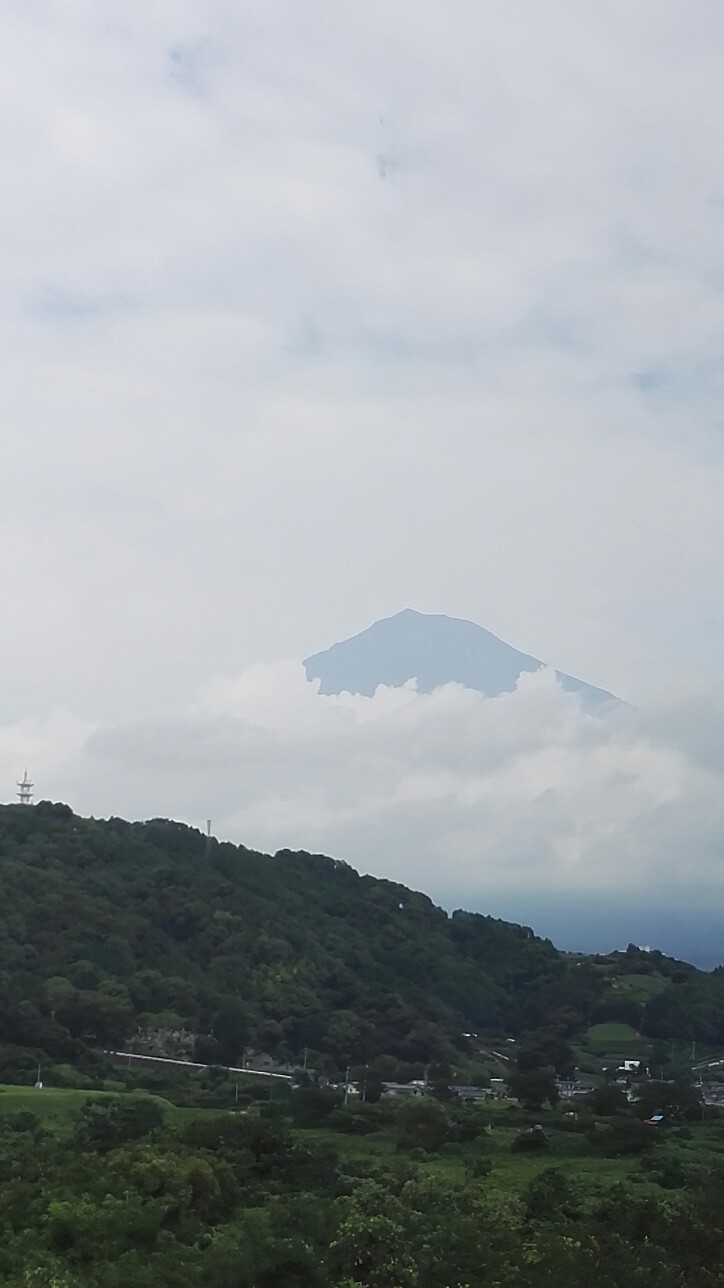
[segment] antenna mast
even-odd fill
[[[32,800],[34,784],[29,778],[27,766],[24,773],[23,780],[17,783],[18,790],[17,794],[21,805],[32,805]]]

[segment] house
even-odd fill
[[[614,1066],[603,1066],[603,1074],[623,1088],[628,1085],[632,1079],[643,1076],[648,1076],[649,1070],[641,1060],[625,1059],[621,1064]]]
[[[564,1100],[571,1100],[581,1098],[589,1095],[594,1089],[593,1084],[579,1079],[556,1079],[556,1086],[560,1098]]]
[[[491,1087],[484,1087],[468,1085],[453,1085],[451,1089],[461,1101],[474,1101],[485,1100],[495,1098],[496,1094]]]
[[[358,1084],[347,1081],[349,1082],[335,1083],[328,1084],[335,1089],[343,1092],[346,1098],[351,1095],[357,1096],[361,1094]]]
[[[415,1081],[415,1082],[402,1083],[387,1081],[382,1083],[384,1094],[397,1098],[422,1095],[425,1091],[425,1087],[424,1083]]]
[[[703,1103],[707,1105],[713,1105],[720,1106],[724,1105],[724,1083],[720,1082],[708,1081],[701,1084],[701,1091]]]
[[[509,1094],[509,1087],[503,1078],[495,1077],[490,1078],[490,1087],[491,1091],[496,1098],[503,1099],[507,1098]]]

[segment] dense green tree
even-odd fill
[[[653,1149],[657,1143],[656,1129],[636,1119],[620,1117],[607,1126],[592,1133],[589,1139],[593,1149],[607,1156],[612,1157],[641,1154]]]
[[[339,1283],[347,1288],[355,1288],[359,1285],[365,1288],[417,1288],[419,1281],[413,1252],[407,1235],[404,1209],[393,1197],[370,1185],[366,1192],[356,1194],[352,1203],[347,1205],[345,1214],[331,1248],[331,1262]]]
[[[556,1085],[554,1071],[550,1068],[537,1068],[529,1072],[515,1074],[510,1077],[509,1082],[511,1092],[527,1108],[533,1110],[540,1109],[546,1101],[552,1106],[556,1105],[560,1097]]]
[[[540,1126],[521,1131],[511,1142],[511,1150],[516,1153],[537,1153],[549,1148],[548,1138]]]
[[[575,1054],[569,1043],[561,1035],[543,1030],[539,1030],[521,1035],[516,1052],[516,1063],[519,1071],[524,1073],[551,1068],[560,1076],[569,1076],[573,1073],[576,1062]]]
[[[607,1117],[626,1112],[629,1108],[627,1097],[621,1087],[610,1084],[604,1084],[594,1089],[588,1098],[588,1105],[595,1114],[602,1117]]]
[[[246,1007],[236,998],[228,998],[214,1014],[211,1023],[211,1033],[217,1045],[218,1062],[233,1066],[239,1066],[249,1039],[249,1016]]]
[[[410,1097],[400,1106],[395,1120],[396,1140],[399,1149],[412,1149],[417,1148],[427,1151],[434,1151],[454,1136],[450,1115],[440,1102],[427,1095]]]
[[[127,1098],[97,1100],[92,1098],[86,1102],[80,1112],[75,1131],[75,1142],[84,1148],[106,1150],[122,1143],[148,1135],[162,1125],[164,1117],[160,1104],[150,1096],[141,1096],[134,1100]]]
[[[336,1109],[343,1104],[343,1093],[333,1088],[324,1087],[314,1084],[298,1087],[293,1093],[291,1103],[292,1120],[298,1126],[311,1127],[318,1126]]]
[[[701,1118],[701,1090],[684,1081],[670,1081],[648,1080],[639,1084],[637,1091],[637,1099],[634,1105],[634,1113],[641,1118],[648,1118],[655,1114],[661,1113],[670,1121],[695,1121]]]
[[[576,1195],[572,1186],[560,1168],[547,1168],[534,1177],[526,1189],[523,1197],[526,1218],[539,1220],[554,1217],[562,1217],[569,1219],[578,1216],[580,1209],[580,1202]]]

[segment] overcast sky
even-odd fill
[[[685,885],[699,908],[720,899],[724,814],[718,804],[724,676],[724,8],[715,0],[548,0],[324,0],[5,0],[0,21],[4,58],[0,203],[3,451],[0,764],[7,800],[27,758],[41,795],[66,798],[82,812],[214,816],[220,833],[258,845],[317,845],[450,898],[515,913],[515,899],[616,898],[637,871],[637,896],[677,909]],[[520,648],[633,701],[639,712],[593,724],[543,676],[493,704],[453,689],[424,700],[412,692],[351,703],[317,697],[295,663],[405,605],[472,618]]]

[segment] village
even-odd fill
[[[546,1100],[572,1118],[593,1100],[603,1104],[602,1087],[632,1107],[640,1102],[644,1093],[647,1103],[656,1100],[656,1082],[661,1083],[661,1108],[643,1120],[653,1127],[666,1126],[666,1079],[652,1070],[644,1058],[624,1058],[613,1063],[601,1062],[597,1072],[588,1074],[576,1068],[571,1076],[551,1075],[544,1094],[535,1097],[516,1075],[514,1060],[515,1039],[508,1037],[480,1050],[496,1071],[467,1081],[460,1077],[434,1077],[428,1064],[420,1076],[401,1080],[371,1077],[367,1066],[360,1071],[347,1069],[341,1078],[331,1071],[319,1072],[305,1051],[301,1063],[282,1063],[266,1052],[246,1048],[241,1063],[223,1070],[230,1079],[241,1078],[288,1084],[292,1088],[313,1084],[341,1093],[346,1104],[353,1099],[365,1101],[383,1097],[394,1102],[427,1096],[470,1104],[500,1102],[525,1104],[534,1109]],[[149,1032],[140,1030],[119,1050],[106,1053],[129,1068],[203,1072],[214,1067],[193,1059],[197,1038],[189,1030],[159,1029]],[[685,1080],[702,1112],[724,1108],[724,1058],[710,1058],[692,1066]]]

